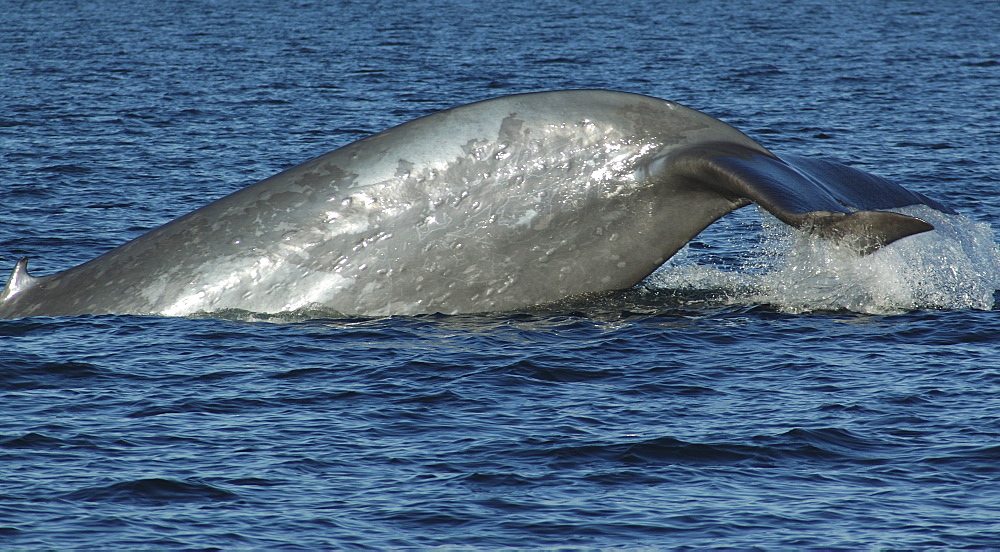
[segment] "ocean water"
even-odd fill
[[[860,259],[793,233],[751,207],[723,218],[639,287],[514,313],[337,319],[309,311],[280,317],[238,312],[200,318],[88,316],[0,320],[0,549],[140,549],[653,548],[1000,548],[1000,276],[995,231],[1000,210],[1000,7],[994,2],[725,2],[640,4],[615,2],[294,2],[260,5],[232,2],[6,1],[0,15],[0,270],[29,255],[36,275],[70,268],[233,190],[372,133],[447,107],[516,92],[603,87],[675,100],[731,123],[774,151],[837,159],[943,201],[961,216],[919,212],[939,228]]]

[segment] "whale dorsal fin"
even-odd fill
[[[38,284],[41,279],[32,276],[28,273],[27,266],[29,259],[28,257],[23,257],[17,263],[11,274],[10,278],[8,282],[0,295],[0,303],[1,303],[23,291],[31,288]]]

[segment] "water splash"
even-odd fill
[[[750,303],[767,304],[785,312],[798,313],[815,311],[842,310],[873,314],[889,314],[918,309],[993,309],[995,291],[1000,289],[1000,252],[989,224],[975,222],[961,215],[947,215],[921,205],[898,209],[903,213],[921,218],[936,226],[934,231],[904,238],[870,255],[862,257],[845,247],[796,231],[761,211],[761,230],[758,242],[750,245],[750,254],[735,266],[724,267],[702,264],[688,248],[645,281],[647,288],[716,289],[729,304]]]

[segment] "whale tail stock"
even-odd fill
[[[671,171],[689,181],[687,185],[701,189],[710,188],[723,196],[755,203],[786,224],[808,233],[833,241],[867,256],[882,247],[907,236],[933,230],[933,225],[915,217],[884,210],[923,203],[943,212],[953,214],[952,210],[921,194],[911,192],[888,180],[833,162],[788,155],[781,158],[731,142],[710,142],[697,144],[672,153],[667,161]]]
[[[29,275],[26,258],[19,261],[0,297],[0,318],[115,313],[182,315],[231,309],[275,313],[319,305],[336,313],[367,315],[500,311],[547,303],[578,294],[627,288],[640,282],[711,223],[732,210],[754,202],[786,224],[866,254],[906,236],[933,229],[928,222],[889,210],[921,203],[949,215],[955,212],[889,181],[836,163],[788,155],[778,157],[733,127],[697,111],[660,99],[613,91],[579,90],[514,95],[458,107],[405,123],[313,159],[226,196],[74,268],[39,277]]]

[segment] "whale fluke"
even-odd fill
[[[523,308],[583,293],[629,288],[642,280],[716,219],[753,202],[787,224],[868,254],[903,237],[933,229],[926,221],[886,210],[920,203],[950,214],[952,210],[887,180],[834,162],[789,155],[778,157],[731,126],[676,103],[628,93],[594,90],[573,90],[508,96],[450,109],[397,126],[311,160],[213,202],[75,268],[39,278],[27,274],[27,259],[19,260],[0,298],[0,318],[109,313],[179,315],[234,309],[270,314],[316,307],[348,315],[480,312]]]
[[[671,173],[691,180],[694,187],[716,190],[719,194],[743,197],[765,209],[783,222],[801,230],[836,241],[865,255],[906,236],[933,230],[933,225],[917,218],[893,212],[876,210],[918,204],[926,204],[946,213],[955,212],[926,197],[909,191],[887,180],[833,162],[788,156],[790,163],[773,155],[729,143],[703,143],[674,152],[667,161]]]

